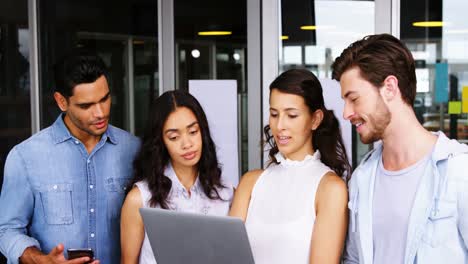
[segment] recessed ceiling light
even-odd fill
[[[193,49],[191,52],[192,57],[195,58],[199,58],[200,56],[200,51],[197,49]]]
[[[441,21],[420,21],[418,22],[414,22],[411,24],[415,27],[441,27],[445,24]]]
[[[232,31],[202,31],[197,33],[199,34],[197,35],[202,36],[215,36],[228,35],[232,35]]]
[[[315,25],[304,25],[299,28],[302,30],[316,30],[317,28],[317,26]]]

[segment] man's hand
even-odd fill
[[[64,254],[63,256],[64,247],[61,243],[51,250],[48,255],[43,254],[42,252],[35,247],[30,247],[25,250],[23,254],[20,258],[20,263],[27,264],[84,264],[91,260],[89,257],[83,257],[71,260],[66,260]],[[99,264],[99,260],[95,260],[90,264]]]

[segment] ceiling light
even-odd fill
[[[290,37],[286,35],[282,35],[284,36],[281,36],[281,40],[288,40],[289,38]]]
[[[195,49],[191,51],[191,53],[192,57],[197,58],[201,57],[200,56],[200,51],[197,49]]]
[[[420,21],[418,22],[414,22],[411,24],[415,27],[441,27],[445,24],[441,21]]]
[[[197,35],[202,36],[215,36],[228,35],[232,35],[232,31],[202,31],[197,33],[199,34]]]
[[[305,26],[301,26],[300,29],[303,30],[316,30],[317,28],[317,26],[313,25],[303,25]]]

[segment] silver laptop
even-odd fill
[[[240,219],[231,217],[211,216],[152,208],[141,208],[140,210],[155,258],[158,264],[185,264],[189,263],[196,264],[254,264],[253,257],[243,221]]]

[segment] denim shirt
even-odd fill
[[[18,263],[18,259],[27,247],[35,246],[47,255],[58,243],[64,243],[66,257],[66,248],[90,248],[94,250],[95,258],[104,264],[120,263],[120,212],[125,194],[125,189],[130,180],[134,156],[140,144],[137,138],[122,130],[109,125],[99,142],[89,155],[83,143],[70,134],[64,123],[62,113],[53,125],[41,131],[13,148],[6,159],[3,187],[0,198],[0,250],[8,259],[8,263]]]
[[[406,242],[404,264],[414,264],[418,263],[429,264],[444,263],[457,264],[468,263],[468,173],[466,169],[468,162],[468,146],[459,143],[455,140],[449,140],[443,133],[439,132],[437,141],[430,159],[430,166],[422,176],[416,194],[410,215]],[[360,165],[353,174],[349,184],[349,194],[350,200],[348,204],[350,211],[348,236],[344,256],[344,264],[373,264],[373,258],[373,222],[372,215],[374,187],[378,162],[382,157],[382,144],[365,157]]]

